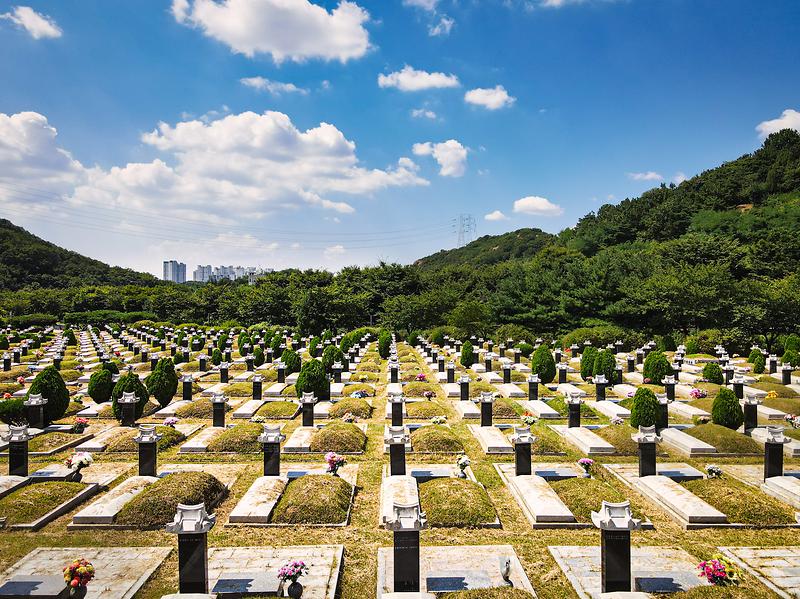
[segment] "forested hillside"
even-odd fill
[[[786,129],[769,137],[760,150],[705,172],[677,186],[662,186],[615,205],[606,205],[555,237],[531,228],[495,237],[484,237],[461,249],[437,253],[409,266],[382,264],[376,267],[343,269],[340,273],[289,270],[271,274],[257,285],[210,284],[195,288],[175,285],[114,287],[89,285],[47,291],[32,289],[0,294],[0,309],[6,314],[42,313],[79,322],[91,321],[93,310],[143,311],[162,321],[208,323],[235,322],[244,325],[266,322],[298,327],[305,332],[318,332],[324,328],[347,329],[373,322],[401,331],[451,325],[465,332],[490,333],[500,325],[514,325],[532,335],[557,335],[585,326],[618,326],[651,334],[685,333],[705,329],[720,329],[728,339],[744,340],[762,336],[768,341],[800,327],[800,134]],[[38,282],[39,270],[33,263],[11,276],[19,281]],[[68,280],[96,281],[75,268],[68,270]],[[54,264],[43,250],[47,276],[53,276]],[[9,240],[3,240],[4,255],[9,255]],[[100,265],[84,258],[76,264]]]
[[[150,285],[156,283],[157,279],[151,275],[117,267],[112,267],[104,263],[61,248],[36,236],[4,219],[0,219],[0,290],[17,290],[27,286],[54,287],[60,288],[72,286],[105,284],[110,285]]]

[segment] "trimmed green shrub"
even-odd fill
[[[520,350],[522,356],[528,358],[535,350],[534,346],[526,342],[521,342],[515,347]]]
[[[659,385],[667,374],[672,374],[672,368],[666,356],[661,351],[651,351],[644,360],[643,371],[643,378],[648,379],[653,384]]]
[[[298,353],[290,349],[286,349],[281,356],[281,361],[285,364],[286,370],[286,375],[296,372],[300,372],[301,366],[301,359]]]
[[[315,336],[310,339],[308,344],[308,348],[309,354],[313,357],[315,356],[315,352],[321,341],[320,337]]]
[[[643,387],[636,390],[634,397],[630,417],[630,425],[636,429],[640,426],[658,426],[664,424],[659,422],[659,414],[660,412],[659,403],[654,393],[648,388]]]
[[[119,365],[115,361],[111,361],[106,362],[102,365],[102,369],[109,371],[112,375],[119,374]]]
[[[0,350],[8,350],[10,345],[8,339],[6,335],[0,335]]]
[[[474,364],[476,359],[474,350],[472,345],[469,341],[465,341],[462,346],[460,356],[460,361],[462,365],[466,368],[470,368]]]
[[[114,416],[117,420],[121,420],[122,416],[122,412],[117,402],[124,392],[133,392],[137,399],[135,406],[135,419],[140,418],[148,401],[149,395],[146,387],[140,380],[137,374],[133,372],[128,372],[120,377],[113,390],[112,395],[112,411]]]
[[[110,400],[114,385],[112,373],[106,369],[102,368],[91,374],[88,386],[88,395],[97,403],[103,403]]]
[[[594,365],[598,352],[598,350],[593,346],[589,346],[584,348],[580,364],[580,372],[582,380],[586,380],[594,374]]]
[[[212,364],[218,366],[222,363],[223,355],[219,348],[215,348],[212,352],[211,359]]]
[[[29,388],[25,398],[26,399],[32,394],[40,394],[48,400],[44,410],[44,417],[46,425],[63,417],[69,405],[69,392],[60,373],[56,370],[54,366],[48,366],[37,375]]]
[[[534,351],[531,360],[531,372],[536,374],[540,377],[541,383],[546,384],[551,382],[555,379],[556,373],[556,365],[552,354],[547,346],[543,345]]]
[[[253,351],[254,365],[256,367],[263,365],[265,361],[265,356],[263,351],[260,346],[256,346]]]
[[[732,390],[722,387],[715,398],[712,405],[712,423],[734,430],[738,429],[744,423],[744,415],[738,399]]]
[[[391,344],[391,334],[386,331],[382,331],[378,338],[378,353],[382,359],[386,359],[389,357]]]
[[[340,348],[334,345],[328,345],[323,351],[321,361],[324,369],[326,373],[331,373],[333,364],[337,362],[341,363],[344,359],[344,355]]]
[[[723,373],[720,367],[717,363],[707,363],[704,367],[702,372],[703,376],[708,382],[720,385],[724,383],[724,378]]]
[[[800,337],[796,334],[789,334],[783,341],[783,346],[785,351],[788,350],[800,351]]]
[[[148,393],[154,397],[163,408],[168,405],[177,391],[178,385],[178,378],[174,368],[174,364],[170,358],[160,358],[153,372],[145,379],[145,383]]]
[[[64,332],[64,336],[66,339],[68,346],[77,346],[77,339],[72,329],[66,329]]]
[[[782,363],[786,364],[790,364],[794,367],[800,366],[800,351],[793,349],[789,349],[785,351],[782,357]]]
[[[320,361],[316,359],[312,359],[303,365],[295,385],[296,394],[299,399],[303,395],[301,394],[311,392],[320,400],[324,401],[329,399],[330,395],[330,385],[329,380]]]
[[[24,399],[20,397],[13,397],[9,399],[0,399],[0,421],[6,424],[11,424],[18,425],[26,422],[25,408],[23,404]]]
[[[598,352],[593,365],[593,375],[603,374],[609,382],[614,381],[616,366],[616,362],[613,351],[605,349]]]
[[[764,373],[766,365],[766,360],[763,355],[759,351],[759,354],[752,363],[753,363],[753,372],[756,374],[760,374]]]
[[[757,357],[762,355],[762,353],[759,349],[755,348],[750,352],[748,359],[748,363],[749,362],[754,364]]]

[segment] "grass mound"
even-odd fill
[[[372,406],[363,399],[359,398],[349,398],[336,402],[330,409],[329,414],[331,418],[340,418],[349,412],[359,418],[369,418],[372,413]]]
[[[341,453],[354,453],[363,451],[365,447],[367,439],[363,431],[352,423],[336,422],[328,424],[314,434],[311,440],[310,446],[311,452],[327,452],[331,451]]]
[[[370,372],[360,371],[352,372],[349,381],[351,383],[372,383],[377,382],[380,378],[378,374]]]
[[[494,386],[484,381],[471,381],[469,388],[469,396],[471,399],[478,398],[482,392],[489,392],[494,393],[497,391]]]
[[[445,416],[447,412],[444,406],[434,401],[421,401],[417,402],[406,402],[406,410],[408,418],[413,419],[429,419],[438,416]]]
[[[779,398],[795,398],[799,395],[790,388],[776,382],[762,381],[750,384],[751,387],[764,391],[777,393]]]
[[[720,478],[714,479],[701,479],[680,483],[700,498],[725,514],[731,523],[774,525],[795,523],[794,509],[778,501],[770,496],[735,479],[724,475]]]
[[[291,401],[269,401],[262,406],[257,412],[258,415],[268,419],[272,418],[277,419],[288,419],[293,417],[297,412],[299,405]]]
[[[131,429],[125,431],[114,437],[105,450],[111,452],[138,452],[138,444],[133,440],[138,434],[138,429]],[[157,447],[159,451],[173,446],[187,439],[184,434],[174,428],[166,426],[156,426],[156,433],[162,436],[157,443]]]
[[[246,423],[238,424],[226,430],[214,438],[209,444],[208,451],[213,452],[253,453],[262,451],[257,439],[263,430],[262,424],[246,422]]]
[[[597,511],[601,506],[603,500],[610,502],[621,502],[627,498],[615,487],[599,478],[572,478],[551,482],[551,486],[565,504],[572,512],[578,522],[591,522],[591,511]]]
[[[615,447],[619,455],[638,455],[638,444],[630,437],[637,432],[626,423],[621,425],[610,425],[593,431],[594,432]]]
[[[428,425],[419,428],[411,433],[411,439],[413,450],[417,452],[448,453],[453,453],[462,452],[464,448],[462,443],[450,428],[440,425]]]
[[[82,484],[70,482],[42,482],[30,484],[0,499],[0,517],[6,517],[6,525],[29,523],[38,519],[73,497],[86,487]]]
[[[533,599],[532,595],[526,591],[519,589],[508,587],[497,588],[477,589],[453,592],[440,595],[441,599]]]
[[[699,425],[685,430],[686,433],[711,445],[716,448],[719,453],[762,453],[763,449],[755,440],[742,434],[722,426],[711,423]]]
[[[200,398],[177,408],[176,415],[181,418],[212,418],[213,414],[213,404],[210,398]],[[226,404],[225,411],[227,412],[231,410],[230,405]]]
[[[496,517],[496,512],[485,489],[479,484],[468,479],[450,478],[435,478],[419,485],[419,495],[421,507],[427,515],[429,524],[433,526],[480,526],[494,521]]]
[[[176,472],[162,478],[152,484],[126,504],[119,513],[116,519],[116,523],[130,526],[145,527],[163,526],[172,520],[179,503],[191,505],[205,503],[207,511],[211,511],[214,504],[226,491],[225,486],[213,476],[204,472]]]
[[[522,411],[515,402],[504,398],[499,398],[493,403],[492,410],[493,418],[508,419],[516,419]]]
[[[352,491],[352,486],[346,481],[341,478],[328,475],[306,475],[290,481],[274,509],[271,519],[273,523],[296,524],[338,524],[346,520],[349,508]]]
[[[79,412],[85,409],[87,406],[81,403],[74,401],[70,401],[64,414],[63,418],[65,418],[73,416]]]
[[[225,388],[224,393],[229,397],[252,397],[252,382],[234,382],[236,383],[231,383]]]
[[[52,432],[39,435],[30,440],[28,447],[30,452],[47,452],[52,451],[60,447],[83,437],[83,434],[79,434],[59,432]]]
[[[424,397],[424,392],[432,392],[437,399],[440,395],[440,386],[436,384],[428,382],[410,382],[403,387],[403,392],[406,397],[420,398]]]
[[[344,397],[347,398],[353,393],[360,391],[367,393],[367,395],[372,396],[375,394],[374,389],[372,386],[366,383],[355,383],[345,385],[342,392]]]

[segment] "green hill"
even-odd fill
[[[4,219],[0,219],[0,289],[15,290],[28,286],[37,286],[45,288],[60,288],[83,285],[153,285],[159,280],[150,275],[119,267],[113,267],[101,262],[62,248],[38,237]]]
[[[425,269],[435,269],[450,265],[468,263],[475,265],[486,265],[509,260],[529,258],[533,256],[554,239],[553,235],[535,228],[524,228],[500,235],[490,236],[483,236],[460,248],[449,250],[442,250],[436,253],[416,261],[415,265]]]

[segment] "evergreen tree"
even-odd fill
[[[744,423],[744,417],[743,410],[734,392],[726,387],[721,387],[712,404],[712,423],[734,430],[738,429]]]

